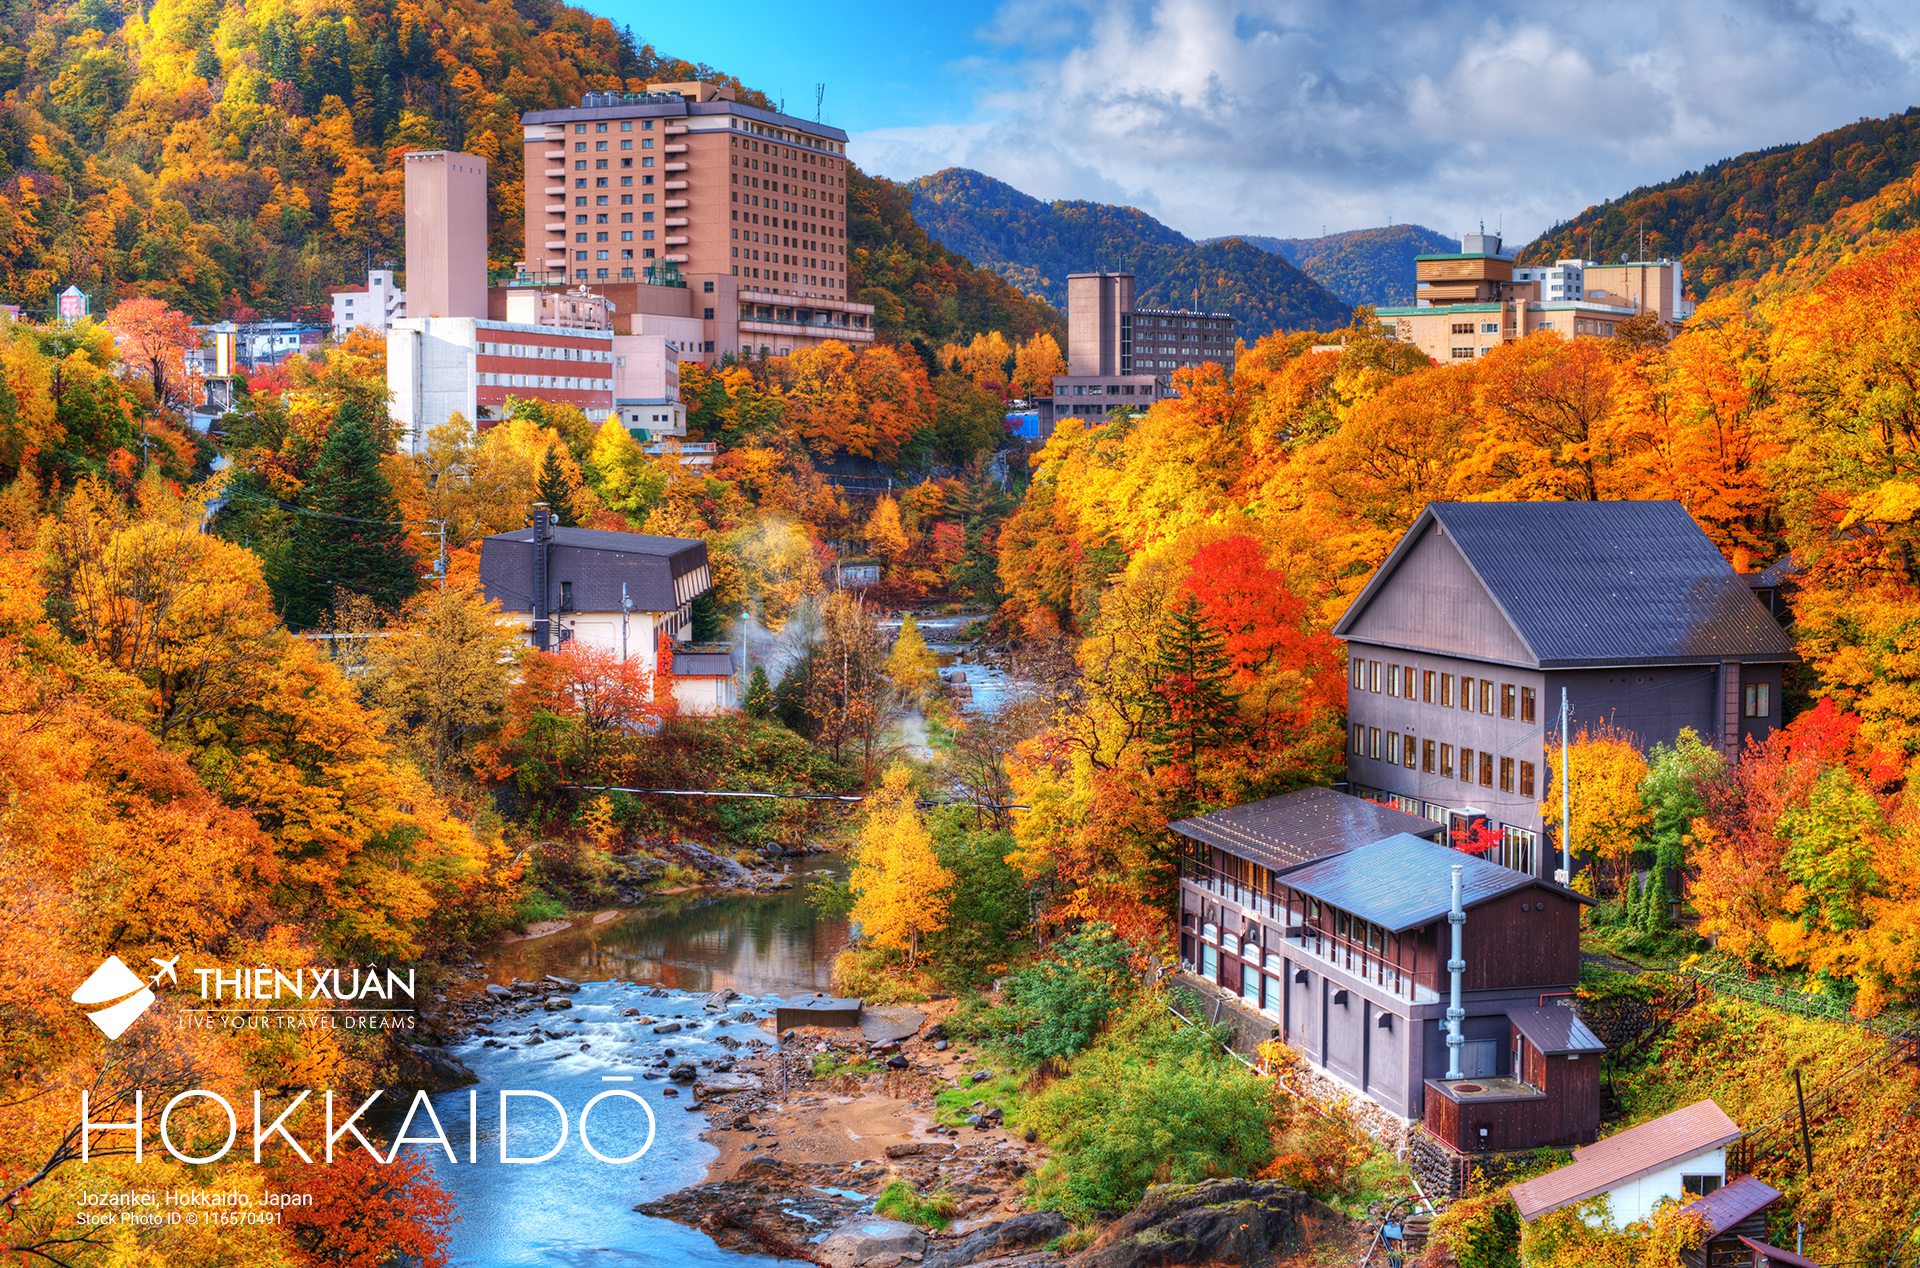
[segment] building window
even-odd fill
[[[1521,761],[1519,775],[1519,791],[1522,796],[1532,798],[1535,794],[1535,764],[1529,761]]]
[[[1369,730],[1369,744],[1368,755],[1371,759],[1378,760],[1380,756],[1380,729],[1372,726]]]
[[[1389,731],[1386,735],[1386,744],[1385,761],[1389,764],[1399,765],[1401,758],[1401,733]]]
[[[1744,715],[1751,718],[1766,718],[1770,716],[1770,683],[1746,684]]]
[[[1422,759],[1421,768],[1424,773],[1434,773],[1436,758],[1436,741],[1429,739],[1422,742]]]
[[[1502,683],[1500,687],[1500,717],[1512,719],[1516,713],[1517,698],[1515,685]]]
[[[1416,766],[1416,737],[1408,733],[1404,739],[1404,746],[1403,750],[1404,764],[1409,770]]]
[[[1438,774],[1444,777],[1450,777],[1454,774],[1453,755],[1453,745],[1443,743],[1439,747],[1440,753]]]
[[[1443,672],[1440,676],[1440,693],[1438,703],[1443,707],[1451,707],[1453,702],[1453,695],[1454,675]]]
[[[1537,693],[1535,688],[1523,686],[1520,690],[1520,721],[1531,723],[1536,721],[1537,709]]]
[[[1493,754],[1483,751],[1479,755],[1479,781],[1482,786],[1492,788],[1494,781],[1494,769]]]
[[[1479,683],[1480,697],[1480,711],[1484,714],[1492,715],[1494,707],[1494,684],[1491,680],[1481,679]]]
[[[1461,780],[1471,783],[1473,778],[1474,749],[1462,747],[1460,753],[1459,776]]]
[[[1508,757],[1501,757],[1499,767],[1499,787],[1504,792],[1514,792],[1515,759]]]

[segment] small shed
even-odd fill
[[[1708,1225],[1707,1240],[1701,1249],[1682,1252],[1682,1259],[1687,1268],[1755,1268],[1755,1253],[1747,1243],[1747,1239],[1764,1239],[1767,1234],[1767,1209],[1782,1197],[1781,1193],[1755,1176],[1746,1174],[1687,1204],[1685,1211],[1701,1215]]]
[[[826,1027],[859,1027],[864,1002],[857,998],[836,998],[817,992],[810,995],[797,997],[779,1004],[776,1010],[776,1026],[781,1032],[791,1027],[813,1026]]]

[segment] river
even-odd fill
[[[735,1054],[717,1040],[768,1038],[757,1023],[729,1020],[748,1010],[766,1017],[777,999],[827,988],[832,959],[845,942],[845,921],[819,919],[799,886],[767,896],[685,894],[661,898],[596,925],[498,948],[488,956],[488,980],[502,983],[551,973],[584,983],[567,1011],[520,1014],[493,1024],[499,1048],[474,1035],[451,1050],[479,1076],[478,1165],[467,1165],[469,1090],[438,1094],[433,1104],[462,1161],[452,1166],[437,1147],[421,1152],[456,1205],[449,1260],[455,1265],[670,1265],[674,1268],[771,1268],[781,1260],[723,1251],[697,1229],[636,1214],[631,1207],[698,1181],[717,1151],[698,1138],[707,1118],[689,1111],[691,1090],[674,1088],[652,1065],[672,1050],[671,1060],[721,1060]],[[498,1122],[501,1089],[540,1091],[560,1102],[571,1125],[566,1143],[551,1161],[525,1165],[502,1164]],[[590,1100],[608,1091],[638,1095],[652,1112],[655,1139],[642,1158],[624,1166],[597,1161],[580,1146],[579,1116]],[[628,1096],[614,1095],[592,1109],[591,1146],[609,1158],[631,1154],[645,1142],[648,1118]],[[554,1109],[536,1097],[511,1101],[510,1157],[537,1157],[552,1146],[559,1123]],[[718,1017],[704,1010],[699,995],[725,988],[743,996]],[[812,859],[795,880],[845,871],[840,857]],[[684,1029],[660,1036],[653,1027],[677,1023]],[[620,1015],[635,1007],[650,1021]]]

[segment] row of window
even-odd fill
[[[1495,787],[1497,777],[1499,790],[1529,797],[1535,796],[1536,763],[1465,747],[1459,748],[1457,764],[1454,745],[1399,732],[1355,723],[1351,727],[1351,752],[1355,755],[1452,779],[1456,773],[1462,782],[1476,782],[1486,787]]]
[[[1350,685],[1355,689],[1396,697],[1452,708],[1456,695],[1454,674],[1430,670],[1422,671],[1413,666],[1356,658],[1350,664]],[[1497,703],[1500,717],[1529,722],[1537,721],[1537,689],[1462,675],[1459,679],[1459,708],[1473,712],[1477,697],[1479,712],[1493,714]]]
[[[612,359],[611,351],[593,348],[541,345],[529,345],[483,342],[478,345],[478,355],[610,363]]]

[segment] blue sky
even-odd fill
[[[1483,220],[1519,243],[1590,205],[1746,150],[1809,138],[1839,125],[1920,105],[1920,24],[1911,5],[1875,0],[1141,0],[1016,0],[970,5],[736,3],[712,6],[585,2],[664,52],[716,65],[811,116],[815,83],[827,83],[824,119],[851,133],[850,153],[867,170],[904,180],[951,166],[975,167],[1041,199],[1080,198],[1135,205],[1193,237],[1238,233],[1296,236],[1410,220],[1456,234]]]

